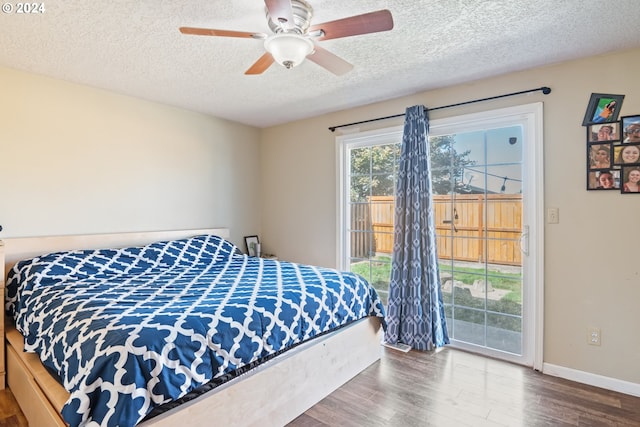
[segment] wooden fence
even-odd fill
[[[439,258],[507,265],[521,265],[520,241],[522,218],[522,195],[491,194],[487,195],[462,195],[456,194],[455,201],[451,195],[437,195],[433,196]],[[391,254],[393,247],[393,238],[394,198],[390,196],[376,196],[371,198],[369,204],[353,204],[351,212],[351,256],[365,258],[375,254]]]

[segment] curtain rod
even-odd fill
[[[539,87],[541,88],[532,89],[495,96],[485,98],[462,102],[454,104],[436,107],[427,109],[430,111],[442,109],[455,107],[463,105],[486,101],[501,98],[524,94],[540,91],[546,95],[552,92],[549,87]],[[328,128],[332,133],[338,128],[349,126],[394,118],[405,116],[405,112],[401,114],[398,114],[389,116],[372,119],[356,122],[334,126]]]

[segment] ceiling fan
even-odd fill
[[[390,11],[385,9],[315,25],[310,25],[314,9],[304,0],[265,0],[268,25],[273,34],[256,33],[215,29],[184,27],[178,28],[182,34],[226,37],[249,38],[264,40],[265,53],[244,73],[248,75],[262,74],[275,62],[289,69],[299,65],[306,58],[337,75],[345,74],[352,69],[353,65],[318,45],[319,41],[392,30],[393,26],[393,19]]]

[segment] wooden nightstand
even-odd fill
[[[5,320],[4,307],[5,285],[5,275],[4,250],[4,244],[0,239],[0,294],[2,297],[3,305],[2,303],[3,313],[0,313],[0,332],[2,339],[2,343],[0,346],[0,390],[5,389],[5,378],[6,374],[5,369]]]

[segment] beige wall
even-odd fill
[[[640,334],[637,329],[640,324],[640,232],[640,196],[585,190],[585,129],[580,125],[591,92],[626,94],[621,115],[640,114],[640,85],[637,80],[640,67],[640,49],[541,68],[414,95],[337,113],[266,129],[262,133],[261,155],[262,239],[266,248],[284,259],[334,267],[336,260],[336,170],[335,135],[328,130],[329,126],[403,113],[406,107],[418,104],[438,106],[543,86],[552,87],[552,94],[545,96],[540,93],[481,103],[459,108],[433,111],[432,119],[538,101],[544,101],[544,129],[545,206],[560,208],[560,223],[545,226],[545,274],[544,359],[545,363],[633,383],[640,384]],[[602,347],[587,345],[586,336],[588,327],[599,327],[602,331]],[[402,124],[392,120],[361,127],[362,130]]]
[[[0,67],[0,223],[4,228],[0,237],[7,237],[215,227],[230,227],[232,240],[244,247],[243,235],[259,233],[259,130],[254,128],[162,105]]]

